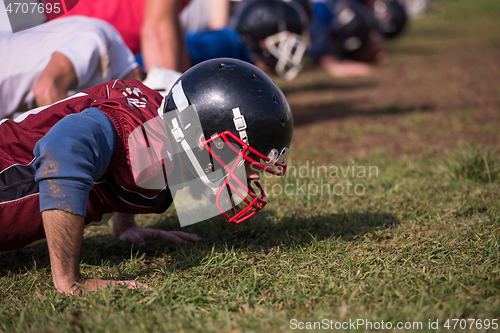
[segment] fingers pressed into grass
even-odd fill
[[[94,278],[88,278],[81,276],[71,289],[69,294],[78,294],[86,292],[91,292],[110,287],[117,286],[123,286],[129,289],[138,289],[142,288],[144,289],[153,290],[148,285],[134,280],[119,280],[117,281],[113,280],[109,280]]]

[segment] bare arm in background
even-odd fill
[[[75,69],[69,58],[60,52],[54,52],[49,62],[32,88],[35,98],[37,106],[46,106],[57,102],[68,97],[68,91],[76,89],[78,84],[78,81]],[[143,79],[143,75],[139,67],[136,67],[124,76],[123,79],[132,79],[141,80]]]
[[[70,59],[60,52],[54,52],[49,62],[32,88],[36,100],[37,106],[44,106],[52,104],[67,97],[67,93],[68,91],[77,87],[77,78],[75,70]]]
[[[209,30],[219,30],[224,28],[228,24],[229,14],[229,0],[210,0],[210,15],[208,23]],[[209,0],[204,0],[207,1]]]
[[[146,4],[143,25],[141,29],[141,47],[146,73],[154,65],[183,72],[189,68],[189,59],[183,36],[179,22],[178,15],[180,0],[146,0]]]

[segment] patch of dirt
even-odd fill
[[[469,49],[464,46],[459,53],[455,48],[435,56],[414,57],[399,57],[395,60],[389,59],[386,64],[375,67],[371,78],[341,79],[330,78],[319,68],[308,69],[292,82],[282,86],[294,113],[295,129],[291,153],[297,158],[342,159],[363,157],[378,152],[385,152],[395,158],[412,157],[434,157],[444,153],[463,143],[472,142],[489,147],[500,147],[500,57],[500,49],[493,47],[489,49]]]

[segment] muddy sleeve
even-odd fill
[[[52,209],[58,209],[85,216],[88,195],[94,181],[100,178],[106,170],[109,164],[116,145],[116,132],[109,118],[96,108],[91,108],[80,113],[69,115],[58,122],[36,145],[34,150],[36,174],[35,179],[39,183],[40,203],[40,211]]]

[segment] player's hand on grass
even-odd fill
[[[143,283],[138,282],[134,280],[126,280],[122,281],[106,280],[94,278],[88,278],[80,276],[76,283],[73,285],[68,294],[78,294],[89,291],[94,291],[112,286],[123,285],[130,289],[137,289],[142,288],[152,290],[149,286]]]
[[[180,231],[165,231],[157,229],[143,228],[136,225],[134,219],[134,215],[130,214],[116,213],[113,218],[113,225],[115,234],[121,241],[130,241],[140,246],[144,245],[147,239],[153,237],[157,237],[176,244],[185,244],[189,242],[195,242],[201,240],[200,236]]]

